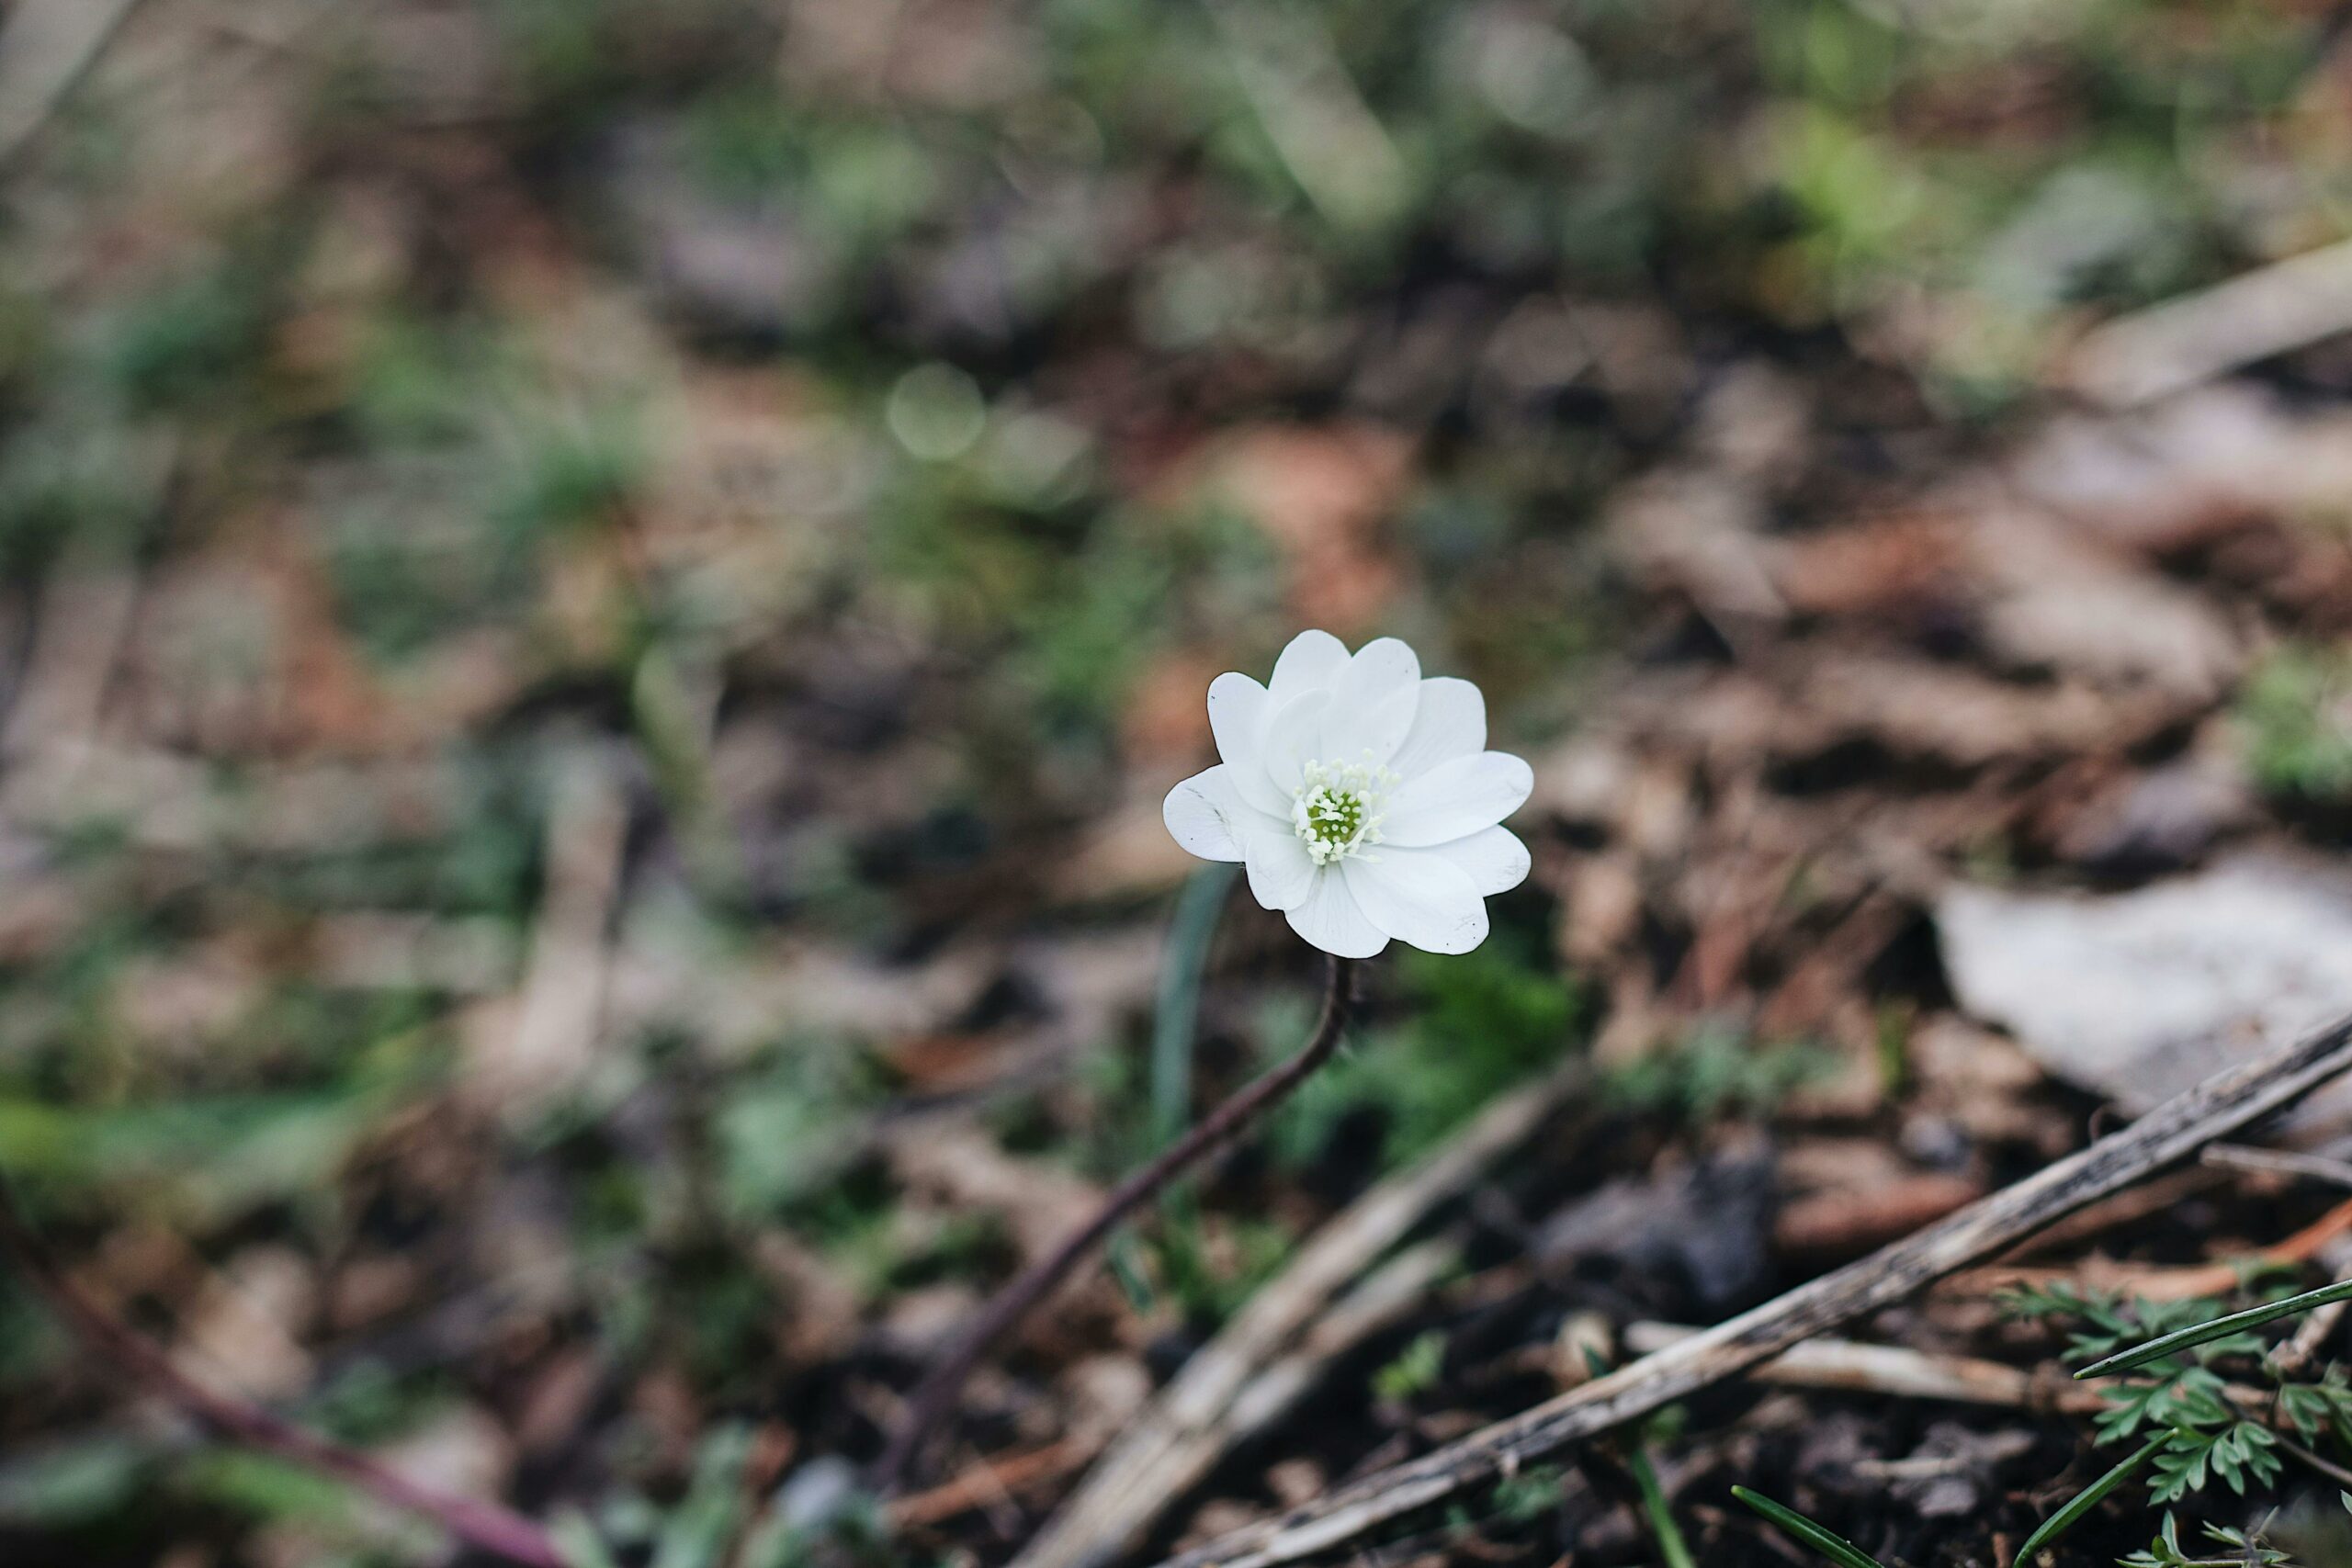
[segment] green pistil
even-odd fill
[[[1293,824],[1314,863],[1320,867],[1362,852],[1365,846],[1380,842],[1381,802],[1398,779],[1388,769],[1368,761],[1351,764],[1311,762],[1304,767],[1302,783],[1294,794]]]

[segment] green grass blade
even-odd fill
[[[1760,1516],[1845,1568],[1884,1568],[1877,1561],[1849,1541],[1782,1505],[1745,1487],[1733,1486],[1733,1496]]]
[[[1634,1449],[1626,1461],[1639,1489],[1644,1510],[1657,1540],[1665,1568],[1696,1568],[1695,1560],[1672,1515],[1646,1450]]]
[[[2167,1431],[2149,1440],[2135,1452],[2122,1460],[2038,1527],[2020,1547],[2014,1561],[2020,1565],[2030,1564],[2039,1550],[2052,1544],[2129,1477],[2171,1438]]]
[[[1213,863],[1197,870],[1184,885],[1172,915],[1157,991],[1150,1062],[1153,1134],[1159,1147],[1172,1142],[1191,1124],[1192,1069],[1198,1001],[1211,943],[1238,868],[1225,863]]]
[[[2352,1300],[2352,1280],[2346,1280],[2167,1334],[2131,1349],[2119,1352],[2075,1372],[2077,1380],[2132,1370],[2178,1352],[2278,1318],[2293,1315],[2337,1302]]]

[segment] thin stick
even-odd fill
[[[364,1454],[333,1442],[255,1404],[207,1388],[186,1374],[163,1349],[127,1325],[72,1280],[56,1262],[0,1181],[0,1250],[98,1362],[109,1365],[134,1385],[155,1393],[215,1435],[341,1479],[378,1501],[432,1521],[471,1548],[529,1568],[567,1568],[549,1534],[536,1523],[499,1505],[436,1491],[403,1477]]]
[[[1998,1361],[1817,1337],[1747,1371],[1750,1381],[1799,1388],[1863,1393],[2086,1416],[2109,1408],[2107,1393],[2081,1384],[2058,1382]],[[2250,1414],[2272,1400],[2269,1392],[2232,1383],[2222,1388],[2220,1396],[2243,1415],[2270,1428],[2285,1452],[2342,1485],[2352,1485],[2352,1473],[2294,1442],[2275,1417]],[[1692,1337],[1701,1330],[1666,1323],[1636,1322],[1626,1326],[1623,1343],[1634,1351],[1652,1350]],[[2052,1524],[2105,1495],[2099,1487],[2128,1473],[2153,1450],[2153,1445],[2118,1466],[2045,1524],[2027,1544],[2046,1543]],[[1903,1461],[1876,1467],[1881,1473],[1894,1473]],[[2014,1561],[2030,1563],[2033,1552],[2020,1549]]]
[[[2254,269],[2206,289],[2120,317],[2092,331],[2073,350],[2062,373],[2072,387],[2103,407],[2119,409],[2146,402],[2345,331],[2352,322],[2352,243],[2337,243]]]
[[[10,159],[39,130],[102,51],[107,39],[130,11],[137,0],[41,0],[14,8],[0,37],[0,161]]]
[[[2239,1287],[2248,1264],[2268,1267],[2292,1266],[2307,1262],[2352,1232],[2352,1199],[2347,1199],[2305,1227],[2279,1242],[2228,1262],[2177,1267],[2104,1263],[2095,1258],[2074,1269],[2024,1269],[2003,1267],[1973,1269],[1947,1280],[1939,1290],[1950,1294],[1991,1294],[2003,1290],[2062,1280],[2124,1292],[2152,1300],[2176,1301],[2226,1294]]]
[[[2108,1403],[2100,1391],[1988,1359],[1823,1337],[1809,1340],[1746,1371],[1751,1381],[1801,1388],[1879,1393],[1894,1396],[2081,1415],[2098,1412]],[[1623,1337],[1626,1349],[1649,1353],[1689,1340],[1703,1331],[1694,1327],[1645,1321],[1627,1325]]]
[[[929,1526],[999,1499],[1012,1492],[1057,1479],[1086,1464],[1097,1450],[1094,1441],[1072,1437],[1008,1458],[983,1461],[975,1468],[925,1492],[897,1498],[886,1506],[889,1522],[901,1528]]]
[[[1351,1541],[1386,1521],[1515,1471],[1737,1372],[1844,1322],[1903,1300],[1927,1286],[2298,1100],[2311,1089],[2352,1066],[2352,1018],[2346,1018],[2293,1044],[2215,1076],[2089,1147],[1914,1235],[1713,1328],[1417,1460],[1383,1470],[1270,1519],[1237,1530],[1170,1561],[1173,1568],[1266,1568]]]
[[[1989,1359],[1824,1337],[1808,1340],[1745,1371],[1747,1380],[1781,1386],[1881,1394],[2072,1415],[2093,1415],[2109,1407],[2108,1395],[2057,1372],[2039,1373]],[[1637,1353],[1654,1351],[1697,1336],[1702,1329],[1660,1322],[1638,1321],[1627,1325],[1622,1337],[1625,1348]],[[2229,1384],[2223,1387],[2222,1397],[2251,1405],[2268,1396],[2251,1386]]]
[[[909,1477],[934,1429],[945,1417],[976,1366],[999,1339],[1058,1287],[1070,1271],[1127,1216],[1155,1197],[1169,1182],[1246,1131],[1261,1114],[1289,1095],[1333,1053],[1344,1033],[1354,961],[1333,957],[1323,1013],[1308,1043],[1290,1060],[1246,1086],[1111,1193],[1092,1217],[1001,1289],[933,1365],[910,1397],[908,1414],[876,1471],[876,1490],[893,1492]]]
[[[2352,1187],[2352,1163],[2320,1156],[2232,1145],[2218,1144],[2206,1148],[2201,1159],[2205,1165],[2262,1173],[2305,1177],[2344,1187]]]
[[[2267,1421],[2281,1450],[2312,1470],[2335,1483],[2339,1487],[2352,1488],[2352,1471],[2332,1461],[2277,1430],[2277,1423]]]
[[[2310,1370],[2323,1346],[2335,1330],[2349,1303],[2339,1302],[2322,1305],[2307,1314],[2290,1337],[2272,1353],[2272,1359],[2284,1377],[2300,1378]],[[2319,1250],[2316,1259],[2339,1278],[2352,1269],[2352,1241],[2338,1236]]]

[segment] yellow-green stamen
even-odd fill
[[[1321,867],[1363,852],[1366,846],[1380,843],[1385,796],[1400,780],[1391,770],[1368,761],[1357,763],[1307,762],[1302,770],[1302,782],[1294,793],[1293,825],[1314,863]]]

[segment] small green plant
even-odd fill
[[[130,302],[119,312],[102,347],[99,365],[106,383],[130,407],[142,411],[220,406],[225,389],[238,387],[258,366],[274,310],[277,270],[267,254],[252,254],[177,281]]]
[[[2352,792],[2352,662],[2344,654],[2292,643],[2275,650],[2249,675],[2238,697],[2236,711],[2246,761],[2257,783],[2271,793],[2323,801],[2341,799]]]
[[[1824,1080],[1838,1068],[1838,1058],[1824,1047],[1805,1042],[1758,1042],[1734,1031],[1703,1026],[1669,1047],[1651,1053],[1618,1070],[1604,1089],[1618,1105],[1645,1115],[1670,1115],[1688,1125],[1703,1126],[1728,1114],[1765,1118],[1792,1092]]]
[[[585,528],[608,519],[633,497],[646,463],[636,432],[614,415],[599,415],[570,423],[553,421],[526,433],[513,458],[513,470],[492,506],[493,520],[513,536],[528,539]]]
[[[2276,1482],[2283,1469],[2284,1427],[2307,1444],[2332,1440],[2352,1449],[2352,1384],[2340,1366],[2329,1364],[2314,1381],[2290,1381],[2253,1328],[2333,1300],[2352,1299],[2352,1286],[2333,1286],[2227,1314],[2210,1298],[2172,1303],[2122,1302],[2063,1286],[2013,1292],[2002,1303],[2014,1315],[2028,1318],[2073,1317],[2085,1325],[2071,1332],[2065,1359],[2086,1363],[2075,1375],[2085,1377],[2144,1368],[2152,1376],[2106,1392],[2108,1407],[2094,1423],[2101,1445],[2137,1440],[2138,1448],[2052,1516],[2025,1542],[2018,1560],[2030,1562],[2143,1467],[2151,1467],[2151,1500],[2167,1507],[2222,1483],[2238,1495]],[[2253,1412],[2210,1363],[2228,1358],[2258,1358],[2270,1394],[2260,1413]],[[2125,1560],[2129,1564],[2182,1564],[2174,1521],[2168,1514],[2164,1533],[2147,1551]],[[2244,1554],[2234,1562],[2264,1562],[2284,1559]]]
[[[1210,1220],[1183,1203],[1171,1206],[1148,1245],[1164,1288],[1187,1321],[1203,1324],[1222,1323],[1280,1269],[1292,1252],[1296,1239],[1287,1228],[1273,1220],[1237,1215]]]
[[[1534,1465],[1508,1476],[1497,1483],[1492,1496],[1497,1514],[1516,1524],[1527,1524],[1535,1521],[1557,1503],[1564,1478],[1563,1471],[1556,1465]]]
[[[1366,1107],[1377,1109],[1385,1126],[1384,1160],[1392,1167],[1427,1151],[1496,1095],[1575,1051],[1582,1010],[1576,988],[1549,964],[1538,934],[1500,925],[1486,944],[1471,953],[1448,957],[1407,950],[1398,955],[1400,987],[1417,1005],[1395,1025],[1366,1029],[1351,1041],[1349,1052],[1313,1081],[1273,1120],[1270,1134],[1279,1157],[1293,1165],[1306,1163],[1325,1148],[1343,1116]],[[1269,1024],[1264,1032],[1277,1038],[1301,1028],[1295,1018]]]
[[[1447,1338],[1443,1333],[1433,1330],[1418,1335],[1396,1358],[1374,1373],[1373,1389],[1382,1400],[1405,1402],[1436,1385],[1442,1374]]]
[[[2179,1542],[2177,1518],[2167,1512],[2158,1535],[2149,1547],[2119,1559],[2120,1568],[2289,1568],[2290,1554],[2266,1546],[2260,1530],[2247,1531],[2209,1524],[2202,1527],[2204,1536],[2222,1551],[2200,1553],[2185,1551]]]

